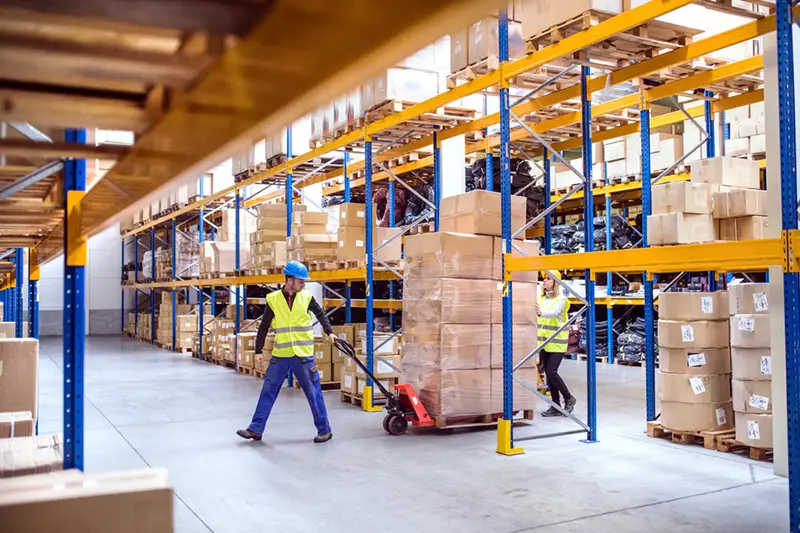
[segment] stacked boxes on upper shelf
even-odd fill
[[[251,268],[258,269],[280,267],[286,264],[287,213],[286,204],[262,204],[257,207],[256,230],[250,234],[251,256]],[[293,212],[305,210],[305,206],[299,205],[293,205]]]
[[[175,345],[176,349],[193,350],[195,337],[199,329],[199,314],[195,312],[198,306],[189,304],[178,304],[175,310],[176,318],[176,338]],[[172,347],[172,291],[163,291],[161,295],[156,335],[156,339],[160,344]],[[210,306],[206,303],[204,320],[206,324],[211,323],[213,317],[210,313]]]
[[[732,157],[743,156],[760,155],[766,153],[766,135],[765,106],[764,101],[726,111],[726,118],[729,123],[730,138],[725,140],[725,154]]]
[[[662,292],[659,297],[658,343],[660,364],[658,384],[658,395],[661,402],[661,423],[665,428],[681,431],[696,431],[728,429],[732,427],[733,417],[731,398],[731,367],[728,336],[728,293],[721,291],[708,293]]]
[[[762,448],[772,448],[772,369],[769,304],[768,298],[769,288],[768,283],[748,283],[729,286],[730,296],[729,308],[731,317],[730,322],[730,333],[733,379],[733,405],[736,421],[736,440],[745,444]]]
[[[338,261],[365,261],[366,255],[366,230],[365,205],[357,203],[344,203],[329,208],[329,216],[336,221],[337,244],[336,255]],[[372,246],[375,258],[385,262],[392,261],[397,261],[401,260],[402,244],[401,238],[395,238],[402,231],[398,228],[377,227],[377,207],[373,202],[373,211],[372,215],[373,225],[373,239]]]
[[[754,216],[763,209],[764,191],[758,191],[760,183],[758,162],[726,157],[717,157],[693,162],[691,169],[691,181],[656,184],[652,190],[652,215],[648,217],[648,243],[652,246],[713,242],[717,240],[744,240],[748,238],[763,238],[766,216]]]
[[[294,260],[306,263],[332,261],[336,260],[336,235],[327,234],[327,223],[329,214],[325,212],[298,211],[293,213],[291,237],[287,238],[287,260]]]
[[[405,244],[404,324],[402,354],[403,375],[415,388],[428,412],[437,417],[481,415],[502,412],[502,328],[500,268],[501,254],[500,194],[484,191],[474,191],[441,200],[440,232],[406,237]],[[516,364],[535,348],[537,342],[535,309],[538,290],[535,273],[527,273],[515,281],[513,288],[514,360]],[[526,202],[523,198],[512,197],[512,227],[519,228],[525,223]],[[514,410],[532,409],[534,397],[521,387],[516,387]],[[538,381],[533,359],[515,374],[533,385]],[[525,253],[538,254],[538,244],[514,241]]]

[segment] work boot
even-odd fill
[[[323,443],[328,441],[331,440],[333,436],[331,431],[328,432],[324,434],[318,434],[314,439],[314,443]]]
[[[262,441],[262,434],[255,433],[248,429],[244,429],[242,430],[237,430],[237,435],[244,439],[251,439],[257,441]]]
[[[565,405],[564,409],[569,413],[572,413],[574,408],[576,404],[576,399],[573,397],[568,398],[570,399],[565,400]]]
[[[542,417],[555,417],[564,416],[563,414],[554,407],[551,406],[550,408],[542,413],[541,414]]]

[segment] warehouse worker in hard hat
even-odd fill
[[[562,279],[559,271],[545,272],[542,287],[542,297],[538,300],[536,310],[538,317],[538,337],[539,345],[543,343],[555,333],[568,319],[568,301],[553,278]],[[571,413],[576,403],[576,399],[571,394],[558,372],[559,367],[567,351],[569,335],[568,328],[565,328],[546,344],[539,353],[540,362],[547,379],[547,384],[551,392],[551,399],[556,405],[561,405],[560,401],[562,394],[564,398],[564,410]],[[552,406],[541,415],[544,417],[565,416]]]
[[[261,354],[270,325],[275,335],[275,344],[252,421],[247,429],[238,430],[236,434],[245,439],[261,440],[266,423],[284,380],[291,370],[304,392],[310,405],[317,432],[314,443],[326,443],[332,436],[320,383],[320,378],[314,356],[314,336],[311,313],[315,315],[326,335],[335,340],[330,323],[321,307],[309,291],[305,290],[305,282],[309,280],[307,267],[298,261],[290,261],[282,271],[286,277],[284,285],[280,291],[275,291],[267,295],[267,305],[256,338],[255,353]]]

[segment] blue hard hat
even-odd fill
[[[302,263],[298,261],[289,261],[282,271],[284,275],[292,277],[301,279],[305,281],[310,281],[308,274],[308,270],[306,266]]]

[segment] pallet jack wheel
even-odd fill
[[[387,433],[391,433],[390,430],[389,423],[392,418],[395,415],[387,414],[383,420],[383,428]]]
[[[385,422],[388,428],[388,432],[393,435],[400,435],[404,434],[407,430],[408,426],[408,422],[404,417],[395,415],[390,415]]]

